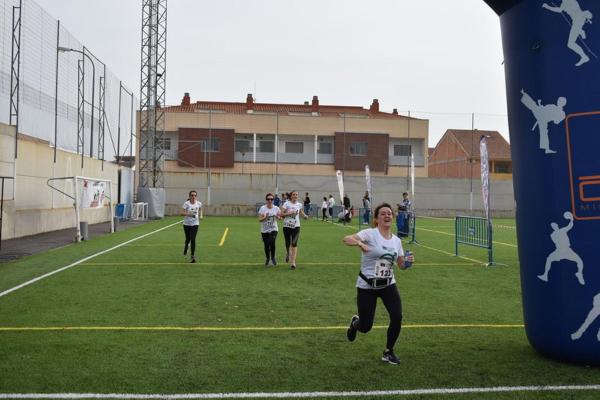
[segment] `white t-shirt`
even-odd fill
[[[266,233],[274,231],[278,231],[277,218],[276,218],[280,211],[279,207],[275,206],[269,208],[264,204],[259,210],[259,215],[265,215],[268,217],[261,222],[261,233]]]
[[[192,226],[199,225],[199,213],[202,206],[202,202],[197,201],[192,204],[188,199],[181,207],[188,213],[193,213],[195,216],[184,216],[183,225]]]
[[[322,205],[322,209],[327,209],[328,207],[328,201],[323,201]]]
[[[329,197],[328,204],[329,208],[331,208],[335,205],[335,201],[333,197],[331,197],[330,199]]]
[[[362,252],[361,261],[361,271],[364,276],[368,278],[385,278],[392,277],[390,284],[396,283],[395,279],[393,267],[399,256],[404,256],[404,252],[401,241],[397,236],[392,234],[391,239],[386,239],[382,236],[377,228],[371,228],[357,232],[359,237],[369,248],[369,252]],[[359,276],[356,283],[356,287],[363,289],[374,289]]]
[[[290,215],[285,215],[284,220],[283,226],[289,228],[293,228],[300,227],[300,217],[299,213],[302,208],[302,204],[299,202],[293,203],[290,201],[286,201],[281,209],[284,214],[294,210],[296,214]]]

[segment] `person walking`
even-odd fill
[[[309,217],[303,212],[302,205],[298,200],[298,192],[293,190],[290,194],[290,199],[283,205],[281,214],[284,218],[284,225],[283,229],[286,248],[286,262],[289,262],[291,269],[294,270],[297,266],[296,261],[300,231],[300,215],[302,215],[305,220]]]
[[[322,208],[321,206],[322,216],[322,221],[327,221],[327,214],[328,204],[327,197],[323,197]]]
[[[190,263],[196,263],[195,253],[196,245],[196,237],[199,226],[199,220],[202,214],[202,203],[197,200],[197,193],[194,189],[189,192],[188,200],[182,205],[182,210],[180,215],[184,216],[183,225],[185,236],[184,255],[187,255],[188,248],[191,244],[191,256]]]
[[[311,207],[311,202],[308,191],[307,193],[306,191],[303,203],[304,208],[304,212],[306,215],[310,215]]]
[[[371,203],[368,190],[367,192],[366,190],[362,200],[363,210],[364,208],[363,217],[363,222],[368,225],[370,221],[370,213]]]
[[[270,261],[274,266],[278,264],[275,257],[276,245],[276,241],[278,230],[277,219],[280,218],[280,208],[274,205],[274,197],[272,193],[267,193],[265,197],[267,203],[260,208],[258,213],[259,215],[259,221],[261,224],[261,234],[264,246],[265,258],[265,266],[268,266]]]
[[[402,316],[402,305],[400,295],[396,285],[393,264],[397,263],[398,267],[403,270],[411,266],[414,261],[412,254],[405,257],[404,251],[400,239],[392,233],[393,210],[388,203],[382,203],[374,209],[374,228],[365,229],[343,238],[343,243],[349,246],[358,246],[362,253],[361,260],[361,268],[356,282],[357,292],[357,304],[358,314],[352,317],[347,332],[347,339],[352,342],[356,339],[357,332],[367,333],[372,329],[378,298],[381,298],[388,313],[390,321],[387,331],[387,342],[381,360],[395,365],[401,362],[393,350],[401,330]]]

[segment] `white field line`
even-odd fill
[[[85,266],[125,266],[129,265],[138,266],[142,265],[145,266],[156,266],[179,265],[184,265],[189,267],[190,262],[91,262],[79,264]],[[197,262],[196,265],[219,266],[264,266],[264,262],[228,262],[224,263],[212,262]],[[484,262],[473,260],[477,262],[467,263],[418,263],[419,267],[424,266],[465,266],[480,265]],[[317,266],[322,265],[326,266],[339,265],[351,265],[353,266],[359,264],[356,262],[303,262],[302,265],[313,265]],[[272,268],[277,270],[277,267]]]
[[[314,331],[347,330],[347,325],[341,326],[291,326],[275,327],[255,326],[225,327],[203,326],[51,326],[45,327],[41,326],[19,327],[0,327],[0,332],[25,332],[70,331],[176,331],[231,332],[240,332],[244,331],[249,332],[276,331]],[[407,324],[402,326],[403,329],[516,329],[524,329],[524,324]],[[372,329],[387,329],[388,325],[374,325]]]
[[[348,391],[296,392],[251,392],[229,393],[171,394],[142,394],[94,393],[0,393],[0,399],[114,399],[121,400],[164,399],[175,400],[198,399],[235,399],[262,398],[266,399],[281,398],[315,398],[338,397],[356,397],[379,396],[377,397],[428,395],[445,395],[479,393],[507,393],[530,392],[555,392],[578,391],[600,391],[600,385],[548,385],[546,386],[508,386],[486,387],[407,389],[403,390]]]
[[[0,297],[4,296],[12,292],[29,285],[53,275],[85,262],[96,257],[104,254],[138,240],[161,231],[168,228],[181,223],[180,221],[174,223],[145,234],[120,244],[94,254],[79,260],[73,263],[35,278],[21,284],[10,289],[0,292]]]
[[[455,256],[455,254],[446,251],[431,247],[421,244],[419,244],[419,247],[423,247],[427,249],[441,253],[452,257],[456,257],[470,261],[475,263],[478,265],[485,265],[486,263],[482,261],[463,256]]]
[[[448,252],[424,245],[419,243],[418,246],[442,253],[454,257],[456,256],[452,253]],[[461,258],[475,263],[478,265],[485,265],[486,263],[482,261],[470,258],[463,256],[458,256],[458,258]],[[333,223],[336,225],[349,228],[357,229],[356,227],[344,225],[343,224]],[[446,232],[431,231],[431,232],[444,234],[448,235],[450,234],[444,233]],[[422,228],[418,228],[418,229],[430,231],[426,229]]]
[[[456,236],[452,233],[450,233],[439,231],[433,230],[420,227],[419,226],[418,230],[422,230],[435,233],[441,234],[449,236]],[[511,247],[516,248],[517,248],[517,245],[501,242],[494,240],[493,243]]]

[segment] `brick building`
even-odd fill
[[[255,102],[252,95],[248,94],[245,102],[229,102],[191,101],[189,94],[185,93],[181,105],[165,107],[165,135],[162,143],[165,153],[164,171],[170,174],[204,172],[209,167],[212,172],[221,174],[234,173],[306,175],[331,175],[337,170],[343,170],[347,174],[363,174],[365,165],[369,164],[372,174],[406,177],[410,161],[410,154],[414,152],[417,177],[427,177],[428,121],[401,115],[394,109],[392,113],[380,111],[378,99],[374,99],[369,108],[357,106],[321,105],[317,96],[301,104],[276,104]]]
[[[496,179],[512,179],[512,165],[510,149],[510,145],[499,132],[495,131],[448,129],[431,153],[428,162],[430,178],[463,178],[467,179],[480,177],[480,159],[479,140],[483,135],[490,136],[487,140],[491,178]]]

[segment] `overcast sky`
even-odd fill
[[[168,0],[167,24],[167,104],[179,104],[184,92],[190,92],[192,100],[227,101],[244,102],[247,93],[253,93],[258,102],[277,103],[301,103],[317,94],[321,104],[362,106],[368,108],[374,98],[379,99],[381,111],[397,110],[430,120],[430,147],[434,146],[448,128],[471,129],[471,114],[475,113],[474,128],[499,130],[508,140],[503,61],[498,17],[480,0],[217,0]],[[139,97],[140,74],[141,0],[35,0],[40,5],[102,60]]]

